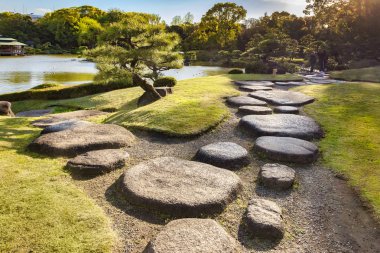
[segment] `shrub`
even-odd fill
[[[293,63],[287,62],[280,62],[276,63],[278,71],[277,73],[279,74],[292,73],[297,73],[295,72],[299,71],[299,65]]]
[[[38,90],[51,88],[62,87],[62,85],[54,83],[47,83],[43,84],[36,86],[30,89],[33,90]]]
[[[244,73],[243,70],[239,69],[233,69],[229,71],[228,74],[243,74]]]
[[[173,87],[177,84],[177,80],[173,77],[162,77],[158,79],[154,82],[154,87]]]
[[[248,64],[245,69],[245,73],[248,74],[266,74],[270,71],[269,67],[265,62],[261,61],[255,61]]]

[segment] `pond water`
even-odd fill
[[[25,90],[41,84],[50,82],[59,83],[66,85],[73,85],[91,82],[97,72],[95,64],[76,57],[72,55],[39,55],[37,56],[11,57],[0,57],[0,94]],[[189,66],[181,69],[165,71],[163,74],[166,76],[172,76],[179,80],[212,75],[227,73],[229,69],[219,67]]]

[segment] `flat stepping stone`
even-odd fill
[[[276,136],[291,137],[309,140],[317,138],[321,138],[323,134],[321,129],[319,125],[312,119],[308,117],[304,116],[289,114],[274,114],[270,115],[251,115],[245,116],[241,119],[239,124],[245,129],[254,134],[258,136]]]
[[[125,147],[129,147],[134,143],[135,139],[134,135],[123,127],[110,124],[92,124],[84,126],[77,127],[62,131],[42,135],[32,142],[28,147],[31,151],[50,156],[65,156],[72,157],[89,151],[105,149],[116,149]]]
[[[254,151],[260,155],[272,160],[281,162],[285,162],[306,164],[311,163],[317,160],[318,156],[318,147],[314,144],[310,142],[294,138],[286,137],[277,137],[265,136],[257,139],[254,147]]]
[[[252,97],[269,103],[269,104],[276,105],[296,106],[300,106],[312,103],[316,100],[315,99],[309,96],[303,94],[299,92],[288,91],[278,90],[273,90],[271,91],[258,91],[248,94]]]
[[[39,117],[48,115],[52,113],[54,111],[51,109],[44,109],[42,110],[32,110],[28,111],[20,112],[16,114],[16,117]]]
[[[273,113],[272,109],[268,107],[260,106],[241,106],[240,108],[239,106],[238,112],[245,115],[268,115]]]
[[[231,97],[227,99],[227,103],[232,106],[236,106],[238,107],[247,105],[254,106],[266,106],[267,104],[267,103],[257,99],[251,97],[243,96],[238,96],[236,97]]]
[[[246,85],[242,85],[244,86],[240,86],[239,88],[241,91],[252,92],[261,90],[268,91],[273,90],[273,88],[269,86],[256,86],[250,85],[252,86]]]
[[[269,239],[279,239],[283,238],[285,230],[283,225],[282,210],[275,202],[264,199],[252,199],[249,204],[247,211],[247,224],[248,228],[253,236]]]
[[[279,86],[302,86],[308,84],[305,82],[296,82],[293,81],[289,82],[276,82],[275,84]]]
[[[262,86],[273,87],[274,85],[274,83],[269,81],[235,81],[235,84],[239,86]]]
[[[129,169],[124,173],[121,188],[126,199],[133,204],[143,206],[156,211],[166,213],[173,216],[188,217],[194,217],[223,211],[226,205],[236,198],[237,193],[241,190],[241,180],[235,173],[206,164],[198,162],[183,160],[172,157],[164,157],[147,161],[140,164]]]
[[[33,126],[38,127],[44,128],[51,125],[64,121],[72,119],[76,119],[81,120],[96,116],[99,116],[108,114],[108,113],[100,111],[94,110],[80,110],[78,111],[71,112],[56,114],[52,115],[46,118],[34,121],[32,123]]]
[[[299,109],[298,107],[290,106],[276,106],[278,107],[274,107],[273,111],[276,113],[287,114],[299,114]]]
[[[76,127],[84,126],[92,124],[92,123],[75,119],[70,119],[72,120],[66,120],[52,125],[48,126],[41,131],[41,135],[50,133],[62,131]]]
[[[124,167],[126,161],[129,157],[129,155],[126,151],[119,149],[107,149],[103,150],[91,151],[78,156],[74,158],[69,160],[66,166],[73,171],[88,175],[99,174],[105,173],[117,169]]]
[[[238,169],[243,167],[249,164],[248,151],[244,148],[237,144],[230,142],[219,142],[210,144],[200,148],[195,157],[195,159],[201,162],[207,163],[219,167],[229,169]]]
[[[259,174],[260,182],[266,187],[277,190],[286,190],[292,187],[293,184],[295,179],[296,171],[291,168],[285,165],[277,164],[265,164],[261,169]]]
[[[227,233],[216,221],[209,219],[196,219],[180,219],[169,222],[159,234],[148,244],[143,253],[211,253],[242,252],[238,242]]]
[[[324,79],[313,79],[315,78],[309,80],[309,81],[315,84],[331,84],[336,83],[336,80]]]

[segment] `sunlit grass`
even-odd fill
[[[376,82],[380,83],[380,66],[375,67],[366,68],[358,69],[353,69],[341,71],[332,72],[331,75],[333,78],[337,78],[349,81],[359,81]]]

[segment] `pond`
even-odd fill
[[[40,55],[36,56],[12,57],[0,57],[0,94],[26,90],[38,85],[51,82],[67,85],[73,85],[91,82],[97,72],[95,64],[84,60],[72,55]],[[192,66],[187,66],[181,69],[165,71],[163,74],[166,76],[172,76],[179,80],[219,74],[227,73],[229,69],[220,67]]]

